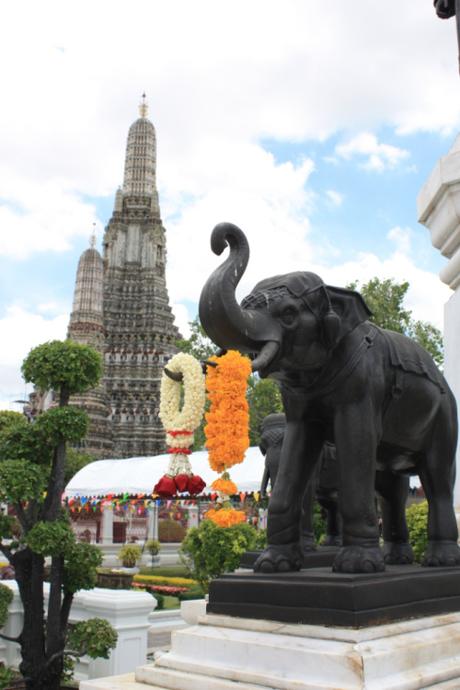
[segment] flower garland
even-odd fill
[[[247,381],[251,371],[251,364],[248,358],[242,356],[239,352],[231,350],[221,357],[211,357],[210,361],[217,362],[217,367],[208,367],[206,378],[206,386],[210,403],[210,410],[205,415],[206,422],[205,431],[210,466],[217,472],[221,472],[243,461],[245,453],[249,445],[249,409],[246,397]]]
[[[218,494],[218,508],[209,510],[205,517],[221,527],[228,527],[245,521],[246,517],[244,511],[234,510],[229,498],[238,492],[237,485],[231,480],[227,469],[243,461],[245,453],[249,445],[249,409],[246,397],[247,381],[251,371],[251,361],[236,351],[229,350],[224,356],[209,358],[218,365],[207,369],[206,384],[211,409],[205,415],[206,422],[205,431],[210,468],[223,474],[213,482],[212,487]]]
[[[193,444],[195,430],[199,425],[203,415],[205,400],[205,380],[200,363],[191,355],[184,353],[178,353],[168,362],[167,366],[169,371],[182,374],[182,382],[174,381],[164,373],[161,380],[159,416],[166,430],[166,439],[170,459],[167,472],[155,486],[153,491],[159,496],[169,498],[179,493],[187,492],[192,495],[200,493],[206,485],[202,478],[193,474],[190,462],[187,456],[191,454],[190,448]],[[183,386],[183,404],[180,408],[182,391]]]

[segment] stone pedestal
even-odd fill
[[[448,154],[440,159],[420,192],[417,202],[419,221],[430,230],[432,244],[449,260],[440,273],[441,280],[451,288],[454,292],[445,307],[444,318],[444,339],[445,353],[444,374],[459,404],[460,398],[460,370],[458,356],[460,349],[460,135]],[[460,517],[460,471],[457,469],[457,482],[455,490],[455,506],[458,522]]]
[[[457,690],[460,686],[460,614],[456,613],[355,630],[343,628],[284,624],[260,620],[243,620],[230,616],[206,615],[200,618],[198,624],[173,633],[171,651],[162,655],[152,664],[138,667],[134,674],[80,683],[80,690],[230,690],[430,690]]]

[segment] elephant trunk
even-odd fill
[[[235,299],[235,290],[246,268],[249,258],[249,245],[243,232],[235,225],[228,223],[221,223],[214,228],[211,237],[211,249],[219,256],[226,247],[230,246],[230,252],[226,260],[211,275],[202,290],[199,305],[199,316],[204,329],[210,338],[222,349],[237,349],[247,353],[259,353],[253,363],[253,370],[264,368],[274,357],[279,349],[280,337],[279,328],[275,320],[265,313],[252,309],[242,309]]]

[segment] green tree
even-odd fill
[[[280,390],[278,384],[273,379],[261,379],[256,375],[252,375],[249,380],[247,397],[249,406],[249,434],[251,446],[259,445],[263,419],[269,414],[283,412],[283,407]]]
[[[191,333],[189,338],[185,339],[180,339],[176,341],[176,347],[181,351],[190,354],[200,361],[205,361],[211,356],[216,354],[219,348],[209,339],[203,328],[197,315],[193,321],[189,322]]]
[[[13,508],[19,523],[19,534],[13,535],[14,518],[0,515],[0,549],[13,565],[24,612],[24,626],[16,641],[20,644],[22,659],[20,671],[25,679],[27,690],[59,690],[65,655],[78,656],[85,652],[106,655],[115,644],[115,631],[103,635],[98,622],[84,628],[88,633],[87,641],[78,640],[78,649],[68,649],[68,619],[75,591],[95,587],[97,565],[101,564],[101,555],[97,547],[77,542],[61,505],[66,475],[66,443],[75,443],[86,435],[87,417],[81,409],[68,405],[70,396],[95,386],[103,370],[100,355],[91,348],[71,341],[53,341],[39,346],[31,351],[22,366],[23,378],[43,390],[53,389],[59,398],[58,406],[42,413],[33,424],[13,424],[0,435],[0,500],[8,502]],[[49,557],[50,564],[48,607],[45,615],[43,584],[45,576],[45,561]],[[98,639],[91,639],[92,630]]]
[[[0,410],[0,435],[4,432],[9,430],[12,426],[26,426],[28,422],[25,416],[21,413],[12,411],[4,410]]]
[[[193,321],[189,322],[191,333],[189,339],[180,339],[176,341],[176,347],[181,351],[191,355],[201,362],[205,362],[210,357],[218,353],[219,348],[209,339],[204,330],[197,315]],[[204,415],[201,423],[194,433],[193,451],[201,450],[205,445],[205,435],[204,431],[205,421]],[[209,409],[209,404],[206,400],[205,412]]]
[[[360,286],[355,281],[346,286],[350,289],[358,289],[373,313],[371,320],[380,327],[402,333],[412,338],[429,352],[438,366],[443,366],[443,347],[441,331],[428,322],[414,320],[411,311],[404,308],[404,302],[409,286],[408,282],[397,283],[394,279],[380,279],[376,277]]]
[[[66,451],[65,483],[66,486],[77,472],[88,464],[96,460],[94,456],[89,453],[79,451],[69,446]]]

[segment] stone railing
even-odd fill
[[[85,655],[76,662],[75,679],[79,681],[93,678],[97,678],[131,672],[140,664],[145,663],[147,655],[148,631],[151,625],[149,615],[157,604],[153,596],[143,591],[117,590],[96,588],[92,590],[78,592],[75,596],[70,615],[70,622],[74,623],[94,617],[102,618],[108,621],[118,633],[117,647],[111,652],[109,659],[91,659]],[[21,633],[23,622],[23,612],[16,581],[4,581],[1,583],[10,587],[15,595],[9,609],[9,616],[6,624],[2,631],[6,635],[14,637]],[[20,662],[20,649],[18,644],[0,640],[0,660],[10,667],[17,668]],[[45,597],[48,589],[46,585]]]

